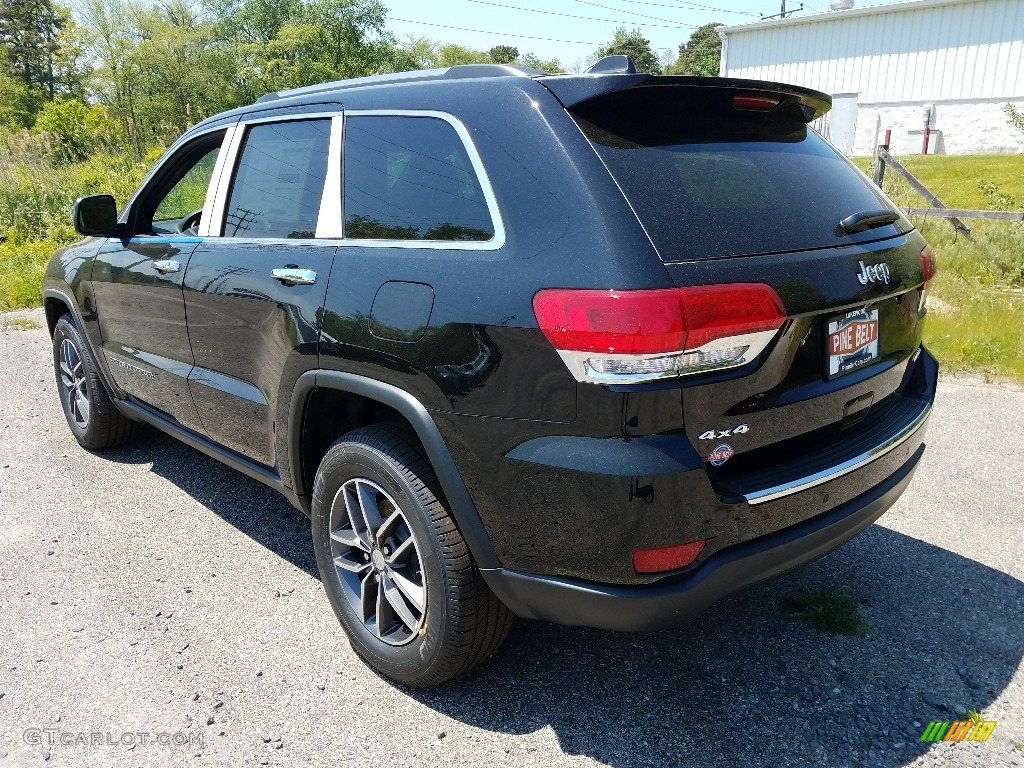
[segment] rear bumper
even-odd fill
[[[530,574],[506,569],[489,569],[482,572],[494,593],[520,617],[541,619],[563,624],[587,626],[619,631],[652,631],[683,625],[711,604],[745,587],[770,579],[822,556],[860,533],[891,507],[908,486],[924,450],[920,444],[897,471],[871,490],[831,510],[798,524],[717,552],[695,570],[678,578],[642,587],[607,585],[560,577]]]

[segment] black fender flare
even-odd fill
[[[42,291],[44,302],[48,298],[57,298],[69,308],[80,331],[85,344],[89,347],[89,351],[96,363],[97,372],[105,388],[116,403],[124,398],[124,392],[118,387],[112,386],[113,380],[108,371],[105,357],[101,350],[97,351],[92,343],[86,330],[86,325],[79,306],[70,290],[66,291],[48,284]]]
[[[314,389],[323,388],[346,392],[379,402],[392,408],[404,416],[416,433],[424,448],[446,497],[451,512],[478,566],[482,569],[500,567],[499,561],[465,483],[432,417],[420,401],[406,391],[375,379],[345,372],[318,369],[305,372],[296,381],[290,400],[288,458],[294,492],[300,496],[312,493],[312,489],[304,488],[301,459],[302,431],[308,399]]]

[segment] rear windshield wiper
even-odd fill
[[[855,213],[848,216],[840,221],[836,230],[837,235],[851,234],[894,223],[898,221],[901,215],[891,210],[873,210]]]

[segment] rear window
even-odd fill
[[[780,107],[771,114],[733,108],[733,89],[704,87],[650,86],[618,92],[574,106],[572,114],[614,177],[665,261],[677,261],[792,251],[874,240],[896,234],[901,223],[850,235],[836,230],[840,221],[852,213],[890,208],[889,202],[840,155],[806,125],[796,105]]]

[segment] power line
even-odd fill
[[[521,11],[545,14],[549,15],[617,24],[629,24],[635,22],[620,20],[576,15],[553,11],[527,8],[519,6],[508,5],[487,0],[468,0],[468,2]],[[672,25],[658,24],[648,24],[646,23],[639,26],[678,29],[693,29],[694,25],[684,25],[676,24]]]
[[[533,36],[529,35],[515,34],[503,31],[496,31],[482,30],[434,23],[417,20],[405,19],[391,16],[391,20],[400,22],[475,33],[480,34],[498,35],[508,37],[531,39],[549,42],[557,42],[561,43],[594,46],[604,45],[606,43],[600,42],[567,40]]]
[[[739,11],[716,7],[689,2],[685,0],[676,0],[681,5],[692,7],[697,9],[706,10],[724,13],[730,13],[739,15],[756,16],[759,14],[747,11]],[[640,4],[657,5],[654,3],[647,3],[640,0],[620,0],[623,2],[639,2]]]
[[[575,0],[578,2],[614,12],[627,13],[637,16],[641,18],[650,19],[657,21],[662,21],[671,23],[675,23],[675,20],[651,16],[627,10],[620,8],[616,8],[592,2],[589,0]],[[687,28],[696,29],[697,25],[682,25]],[[625,22],[628,23],[635,23],[633,22]],[[642,27],[643,25],[638,23]]]

